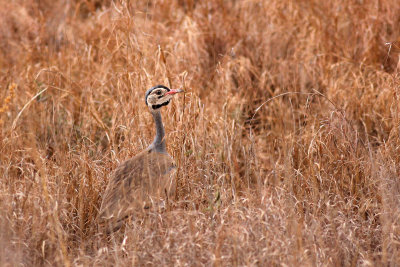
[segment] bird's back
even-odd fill
[[[109,229],[113,230],[120,227],[124,220],[135,212],[140,212],[144,209],[151,207],[153,203],[159,203],[166,200],[168,196],[173,196],[175,192],[175,165],[173,160],[169,154],[165,153],[155,152],[151,148],[140,153],[134,157],[122,163],[114,172],[107,186],[102,202],[99,215],[99,223]]]

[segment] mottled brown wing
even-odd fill
[[[136,212],[140,212],[150,204],[155,201],[162,201],[165,197],[166,192],[171,196],[175,191],[175,178],[172,174],[175,167],[173,160],[168,154],[149,151],[143,151],[135,157],[124,162],[116,169],[110,180],[105,192],[101,206],[99,216],[99,224],[109,227],[113,229],[118,228],[122,224],[124,219]]]

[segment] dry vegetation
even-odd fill
[[[332,1],[249,1],[198,1],[158,0],[118,2],[100,1],[12,1],[0,0],[0,136],[0,266],[96,266],[100,265],[251,266],[395,266],[400,264],[400,89],[399,70],[400,0]],[[147,147],[154,135],[153,122],[144,103],[144,90],[159,83],[186,89],[186,94],[177,98],[163,113],[168,135],[168,149],[178,164],[178,189],[175,207],[170,212],[141,214],[113,236],[105,237],[99,234],[95,222],[100,202],[110,173],[119,163]]]

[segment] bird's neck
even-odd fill
[[[159,152],[166,152],[165,135],[164,126],[163,126],[161,114],[159,110],[156,111],[152,112],[151,111],[155,124],[156,130],[156,134],[155,138],[153,142],[150,146],[151,147],[156,151]]]

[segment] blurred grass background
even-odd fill
[[[302,0],[298,1],[157,0],[149,1],[43,0],[11,1],[0,0],[0,176],[0,266],[190,265],[241,266],[398,266],[400,259],[400,142],[399,138],[400,2],[395,0],[333,1]],[[120,163],[148,146],[154,133],[153,122],[144,103],[144,91],[156,84],[186,88],[185,96],[177,97],[163,113],[167,134],[167,145],[178,166],[177,208],[167,213],[152,212],[129,223],[125,230],[108,240],[99,235],[95,222],[102,195],[111,172]]]

